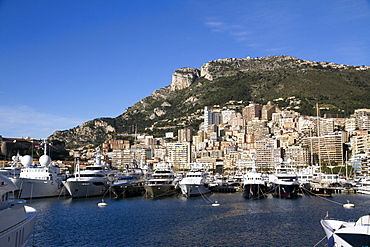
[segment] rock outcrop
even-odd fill
[[[289,67],[291,68],[300,66],[300,60],[294,57],[288,56],[271,56],[273,57],[251,58],[240,59],[232,58],[220,59],[208,62],[204,64],[201,68],[201,72],[200,76],[212,81],[213,80],[223,77],[233,76],[240,72],[257,71],[272,71],[284,67],[286,68]]]
[[[200,75],[200,70],[198,69],[187,67],[186,67],[175,71],[172,75],[171,91],[172,90],[178,90],[189,87]]]
[[[109,124],[103,119],[96,119],[83,123],[82,125],[69,130],[59,131],[55,131],[51,137],[48,138],[55,140],[61,141],[70,144],[68,145],[94,144],[101,143],[107,139],[111,138],[111,134],[116,132],[116,128]]]

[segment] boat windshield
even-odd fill
[[[202,175],[198,174],[200,175],[194,174],[196,175],[188,175],[185,177],[202,177]]]
[[[154,172],[156,173],[154,174],[160,174],[167,173],[165,174],[170,173],[172,172],[164,170],[162,171],[158,170]]]
[[[296,181],[296,178],[284,178],[280,180],[288,182]]]
[[[97,166],[88,166],[87,165],[86,170],[108,170],[108,167],[103,167],[99,166],[95,167]]]
[[[152,179],[171,179],[175,177],[171,175],[156,175],[152,177],[154,178]]]
[[[105,177],[105,175],[101,174],[80,174],[80,177]],[[79,177],[75,175],[74,175],[71,177]]]
[[[359,234],[351,234],[339,233],[337,235],[348,243],[352,246],[370,246],[370,237],[369,235]]]

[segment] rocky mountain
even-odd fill
[[[218,59],[204,64],[200,69],[187,67],[176,70],[173,74],[171,85],[158,90],[130,107],[122,114],[114,118],[100,118],[89,121],[73,129],[55,132],[49,139],[65,142],[69,148],[89,144],[98,145],[108,139],[116,137],[121,134],[133,133],[134,125],[139,133],[163,136],[164,132],[187,126],[198,127],[203,113],[204,106],[223,105],[238,102],[238,106],[232,106],[237,110],[251,102],[264,104],[275,99],[281,99],[276,103],[282,108],[289,108],[291,103],[288,98],[294,96],[301,103],[294,109],[304,114],[315,114],[314,107],[315,103],[325,104],[328,109],[326,113],[347,116],[352,113],[354,109],[369,107],[370,103],[370,70],[368,66],[354,66],[340,65],[328,62],[320,62],[308,61],[289,56],[270,56],[270,57],[238,59],[234,58]]]

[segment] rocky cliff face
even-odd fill
[[[272,56],[274,57],[252,58],[239,59],[233,58],[220,59],[211,61],[203,65],[201,69],[201,74],[200,76],[212,81],[213,80],[223,77],[226,77],[235,75],[239,72],[258,71],[272,71],[283,67],[288,68],[300,66],[300,60],[296,58],[289,56]]]
[[[103,119],[96,119],[82,124],[82,125],[74,128],[70,130],[59,131],[55,131],[49,139],[62,141],[71,145],[93,144],[100,143],[111,137],[116,130],[116,128],[109,124]]]
[[[234,58],[228,58],[215,60],[204,64],[200,69],[192,68],[188,67],[182,68],[174,72],[172,76],[172,82],[170,87],[172,91],[183,89],[189,87],[197,78],[202,77],[208,80],[212,81],[222,77],[226,77],[235,75],[240,72],[257,71],[272,71],[283,67],[287,68],[287,67],[291,68],[301,66],[303,60],[298,59],[290,56],[270,56],[272,57],[238,59]]]
[[[201,70],[188,67],[186,67],[175,71],[172,75],[171,91],[172,90],[179,90],[190,86],[200,75],[200,71]]]

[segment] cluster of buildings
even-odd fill
[[[280,110],[274,103],[270,102],[265,105],[251,103],[247,106],[236,109],[229,107],[205,107],[200,117],[203,121],[198,129],[185,128],[179,129],[175,132],[167,132],[162,138],[156,138],[152,136],[136,135],[134,144],[122,136],[122,139],[113,139],[103,143],[102,150],[111,165],[119,169],[123,169],[135,162],[144,164],[165,161],[172,163],[177,171],[190,169],[191,163],[198,162],[208,164],[209,168],[238,169],[250,168],[254,164],[263,169],[273,169],[283,162],[288,163],[293,167],[302,168],[314,165],[340,166],[349,165],[353,167],[357,173],[365,175],[369,174],[370,152],[370,109],[358,109],[348,118],[333,118],[301,115],[292,108],[288,110]],[[12,146],[33,142],[37,140],[6,140],[0,139],[3,154]],[[71,156],[83,158],[88,158],[95,149],[82,151],[78,150],[70,151]]]
[[[349,118],[332,118],[313,116],[302,116],[293,109],[281,110],[274,103],[270,102],[265,105],[257,104],[250,104],[240,110],[229,109],[215,106],[211,109],[205,106],[203,113],[204,120],[197,130],[187,128],[179,129],[177,133],[169,132],[162,138],[155,138],[151,136],[137,136],[135,145],[131,145],[128,140],[111,140],[103,143],[103,150],[108,154],[114,167],[122,168],[131,164],[133,160],[143,163],[165,161],[171,162],[177,170],[185,170],[190,168],[192,162],[206,163],[213,168],[242,169],[250,167],[254,164],[261,168],[268,169],[273,169],[282,162],[286,162],[295,167],[302,168],[313,165],[343,166],[347,164],[353,166],[357,173],[368,173],[368,169],[370,157],[370,109],[359,109]]]

